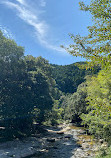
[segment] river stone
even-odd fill
[[[82,134],[86,134],[86,131],[82,130],[79,130],[79,134],[82,135]]]
[[[57,132],[57,134],[59,134],[63,135],[65,133],[61,131]]]
[[[61,136],[59,137],[56,138],[58,139],[63,139],[65,137]]]
[[[52,139],[47,138],[47,141],[50,142],[55,142],[55,139],[50,138]]]
[[[82,145],[80,144],[75,145],[78,147],[82,147]]]
[[[102,139],[100,139],[99,142],[102,143],[105,141]]]
[[[81,141],[86,142],[91,142],[91,139],[84,139]]]
[[[79,147],[76,151],[76,152],[80,152],[84,150],[80,148]]]
[[[63,138],[67,138],[70,139],[72,137],[70,136],[66,136]]]
[[[85,143],[83,143],[82,146],[83,149],[88,148],[89,148],[89,144]]]
[[[98,151],[99,149],[100,148],[96,147],[92,150],[94,151]]]
[[[80,134],[81,130],[73,129],[67,130],[69,131],[62,130],[58,131],[58,129],[54,128],[50,128],[51,130],[47,133],[42,135],[41,134],[39,139],[38,136],[38,135],[34,137],[30,137],[25,139],[22,141],[18,140],[10,142],[0,144],[0,158],[8,158],[10,157],[6,155],[15,155],[15,158],[31,157],[35,158],[37,157],[44,158],[48,157],[53,158],[53,157],[58,158],[90,158],[93,156],[95,156],[95,151],[94,150],[98,144],[94,145],[88,145],[87,140],[84,139],[86,138],[79,139],[78,135]],[[77,140],[81,141],[84,147],[78,146],[77,144]],[[66,139],[64,138],[68,138],[69,139]],[[90,155],[87,154],[91,153],[90,154]],[[100,146],[101,147],[102,143]],[[54,142],[56,143],[53,143]]]
[[[106,148],[108,146],[107,143],[104,142],[101,146],[101,148]]]

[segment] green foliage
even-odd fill
[[[18,45],[12,40],[8,39],[4,37],[1,31],[0,32],[0,61],[2,62],[3,61],[9,63],[11,62],[9,61],[15,61],[16,59],[16,61],[20,59],[22,56],[23,58],[24,52],[24,48],[20,46],[16,46]]]
[[[83,62],[79,62],[81,63],[77,63],[63,66],[56,65],[52,65],[52,73],[53,77],[56,81],[57,85],[57,88],[60,88],[58,89],[65,93],[72,93],[76,92],[78,85],[85,81],[85,76],[90,74],[94,74],[98,72],[100,68],[98,67],[96,67],[92,70],[88,70],[90,69],[86,70],[85,68],[83,69],[79,68],[78,64],[79,65],[83,66],[83,65],[87,63]]]
[[[106,149],[101,150],[98,156],[95,157],[98,158],[111,158],[111,146]]]
[[[110,55],[111,49],[111,9],[111,0],[92,0],[90,4],[91,5],[86,6],[82,1],[80,4],[80,6],[81,10],[85,11],[89,11],[92,15],[93,21],[93,26],[89,26],[88,29],[89,33],[88,36],[84,37],[82,37],[79,35],[75,36],[72,34],[70,35],[74,42],[74,44],[69,46],[67,49],[68,52],[75,56],[80,56],[85,58],[88,60],[90,60],[89,65],[92,66],[95,64],[97,65],[98,63],[102,65],[103,67],[111,64],[111,53]]]
[[[53,106],[53,107],[49,113],[49,110],[47,114],[46,112],[46,120],[45,124],[55,126],[53,125],[57,125],[63,122],[64,110],[61,106],[60,104],[60,100],[55,100]]]
[[[71,37],[74,42],[74,44],[70,45],[69,48],[66,48],[67,51],[74,56],[79,56],[87,59],[88,63],[86,69],[89,68],[96,66],[94,65],[98,65],[102,66],[102,69],[97,76],[98,77],[91,77],[87,78],[87,96],[86,101],[88,105],[86,114],[83,113],[81,116],[83,123],[88,125],[89,129],[90,132],[95,135],[99,138],[103,138],[109,142],[110,144],[111,140],[111,39],[111,0],[91,0],[90,5],[86,5],[82,2],[80,2],[80,6],[81,10],[90,12],[92,14],[93,22],[93,26],[89,26],[88,28],[89,34],[84,37],[79,36],[81,35],[76,35],[70,34]],[[75,100],[77,100],[77,97],[75,97]]]
[[[34,120],[40,123],[45,120],[45,112],[51,109],[54,101],[58,96],[59,98],[60,92],[55,87],[56,84],[54,79],[52,77],[51,71],[51,67],[47,60],[46,60],[41,57],[35,58],[32,56],[28,56],[24,57],[24,49],[16,44],[15,42],[11,40],[4,37],[0,31],[0,120],[3,126],[7,128],[21,130],[23,130],[23,127],[29,128],[27,126],[31,127]]]
[[[2,113],[1,116],[6,119],[9,117],[15,117],[15,115],[19,115],[17,113],[13,113],[14,111],[18,112],[16,110],[17,106],[17,102],[20,102],[21,95],[20,90],[22,90],[26,87],[23,86],[24,82],[24,79],[26,75],[25,70],[25,65],[22,59],[23,57],[24,49],[21,47],[17,46],[17,44],[13,41],[9,39],[7,39],[0,33],[0,71],[0,92],[1,108],[0,112]],[[11,110],[7,110],[8,107]],[[21,111],[20,108],[19,106],[19,111]],[[12,105],[11,107],[9,106]],[[22,81],[21,79],[22,77]],[[18,103],[20,104],[22,103]],[[22,109],[22,106],[21,107]]]
[[[83,114],[82,116],[83,122],[89,126],[89,131],[99,137],[105,138],[107,141],[111,142],[111,69],[109,66],[109,69],[105,69],[100,71],[97,77],[92,77],[92,78],[88,80],[87,85],[88,83],[87,90],[87,96],[88,94],[87,100],[89,105],[87,109],[88,110],[88,114]]]
[[[77,90],[78,91],[72,94],[68,94],[64,96],[61,96],[59,100],[59,105],[63,110],[62,118],[65,120],[68,120],[73,122],[76,123],[80,124],[81,120],[80,116],[82,113],[86,113],[87,102],[85,100],[87,94],[86,91],[86,85],[87,87],[86,83],[83,83],[79,85]]]

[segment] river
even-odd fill
[[[22,140],[16,140],[3,143],[0,143],[0,158],[9,158],[13,157],[18,158],[89,158],[94,157],[98,150],[99,144],[95,141],[97,140],[93,140],[92,136],[86,134],[86,131],[83,129],[75,126],[63,124],[64,125],[60,125],[57,127],[44,127],[46,128],[46,132],[42,134],[40,133],[31,137],[26,138]]]

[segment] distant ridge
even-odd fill
[[[93,74],[95,74],[101,69],[97,67],[92,70],[87,69],[89,70],[84,69],[86,68],[82,69],[77,66],[80,65],[86,64],[86,62],[77,62],[69,65],[63,65],[65,66],[61,65],[51,64],[52,68],[52,73],[53,77],[56,81],[57,85],[57,88],[60,88],[58,89],[65,93],[72,93],[76,92],[78,85],[85,81],[85,76]]]

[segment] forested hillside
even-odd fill
[[[53,77],[55,80],[57,84],[57,88],[63,92],[66,93],[72,93],[76,92],[78,85],[85,81],[85,76],[94,74],[99,73],[97,72],[101,69],[100,68],[99,66],[94,67],[96,68],[86,70],[85,66],[83,69],[82,66],[83,66],[87,63],[83,62],[79,62],[77,63],[76,63],[68,65],[63,66],[61,65],[51,65],[52,67],[52,73]]]

